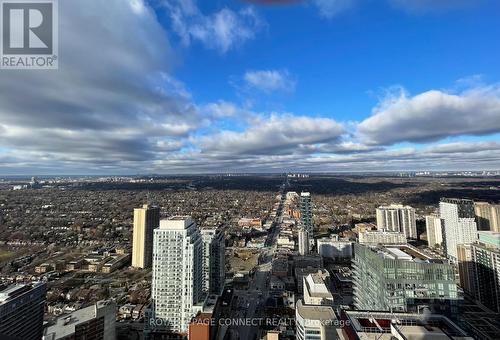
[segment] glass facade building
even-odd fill
[[[305,230],[308,232],[310,239],[312,239],[313,233],[313,216],[312,209],[311,196],[309,192],[303,192],[300,196],[301,223]]]
[[[356,308],[360,310],[391,311],[417,312],[421,309],[427,309],[437,312],[453,311],[458,299],[454,268],[446,261],[432,258],[420,252],[416,248],[406,245],[397,246],[377,247],[355,244],[354,275],[354,303]]]

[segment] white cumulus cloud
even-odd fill
[[[431,90],[412,97],[403,90],[398,94],[389,95],[373,110],[373,115],[359,124],[358,129],[359,138],[368,144],[392,144],[402,142],[415,142],[419,143],[436,141],[451,136],[473,135],[478,136],[492,134],[500,132],[500,87],[495,85],[472,88],[458,93],[451,93],[441,90]]]
[[[199,148],[205,153],[243,155],[262,155],[283,154],[292,153],[299,150],[304,146],[330,142],[338,140],[344,132],[343,126],[332,119],[324,118],[317,118],[298,116],[287,114],[274,115],[267,118],[262,118],[242,132],[224,131],[208,137],[205,137],[198,141]]]
[[[166,33],[158,21],[154,12],[141,0],[74,0],[60,2],[60,59],[59,70],[24,71],[4,70],[0,79],[0,145],[8,155],[30,155],[30,160],[52,164],[56,168],[62,164],[78,167],[82,165],[88,166],[113,162],[117,167],[126,162],[143,162],[162,156],[166,150],[171,151],[180,146],[172,141],[186,136],[200,125],[200,121],[196,107],[189,101],[189,95],[180,83],[168,75],[171,70],[173,55]]]

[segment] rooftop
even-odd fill
[[[328,306],[308,305],[304,305],[302,300],[297,301],[296,309],[297,313],[304,319],[308,320],[327,321],[332,320],[336,320],[336,317],[332,307]]]
[[[446,340],[451,338],[438,327],[426,326],[419,325],[417,326],[402,326],[393,324],[391,328],[392,330],[392,334],[396,333],[396,334],[404,336],[408,340],[418,339],[433,340]]]
[[[425,253],[410,245],[406,245],[392,245],[388,247],[386,246],[371,247],[372,250],[385,259],[389,259],[403,261],[410,261],[420,263],[424,262],[433,263],[443,263],[443,259],[438,258],[431,255],[432,254]]]
[[[174,216],[167,219],[164,219],[160,220],[160,229],[179,230],[183,230],[189,228],[194,222],[190,216]]]
[[[379,205],[378,209],[414,209],[410,206],[399,204],[390,204],[392,205],[380,206]]]
[[[413,257],[407,253],[402,250],[398,248],[394,248],[390,247],[392,248],[386,248],[387,253],[389,254],[396,259],[404,260],[408,260],[409,261],[413,259]]]
[[[44,283],[37,283],[33,284],[16,284],[8,286],[2,290],[0,290],[0,305],[23,294],[23,293],[27,292],[36,287],[43,284]]]
[[[386,312],[360,311],[346,311],[342,313],[350,323],[352,329],[362,338],[372,338],[374,335],[381,336],[381,339],[391,339],[393,335],[410,340],[416,340],[427,339],[431,340],[464,339],[472,339],[458,326],[445,316],[437,314],[392,313]]]
[[[192,322],[197,323],[202,323],[210,321],[212,318],[212,313],[206,313],[200,312],[193,318]]]
[[[479,243],[481,243],[489,247],[500,249],[500,232],[488,231],[479,231],[478,234],[479,239]]]
[[[141,207],[143,208],[134,208],[137,209],[160,209],[156,206],[147,204],[145,204]]]
[[[308,294],[312,297],[333,298],[331,293],[325,283],[324,277],[327,277],[327,274],[323,273],[312,273],[303,278],[305,282],[304,289],[307,289]]]
[[[202,312],[207,313],[212,313],[214,310],[219,298],[219,296],[217,295],[211,294],[213,295],[208,295],[204,303]]]
[[[191,216],[172,216],[168,218],[165,220],[172,221],[182,221],[191,219]]]
[[[319,238],[315,241],[318,243],[333,244],[340,245],[344,245],[349,243],[353,243],[353,241],[351,241],[348,239],[340,239],[337,237],[332,237],[328,238],[326,237],[322,237],[324,238]],[[338,235],[333,235],[336,236]]]
[[[75,327],[79,324],[86,322],[95,318],[97,314],[97,309],[102,308],[107,306],[113,302],[107,301],[100,301],[95,304],[75,311],[70,314],[59,317],[54,325],[50,326],[46,329],[45,334],[47,339],[58,338],[63,338],[71,335],[75,333]]]
[[[4,302],[18,295],[22,292],[26,291],[26,286],[28,285],[22,284],[18,285],[13,285],[9,286],[0,292],[0,302]]]
[[[398,231],[382,230],[366,230],[361,233],[366,234],[375,234],[392,235],[404,235],[403,233]]]
[[[339,281],[350,282],[353,280],[352,274],[352,270],[348,267],[344,267],[339,270],[334,272],[334,275]]]
[[[443,197],[440,201],[441,203],[460,204],[469,204],[473,205],[474,203],[474,201],[469,199],[449,198]]]
[[[64,337],[74,334],[76,325],[90,320],[96,317],[95,306],[93,305],[88,307],[80,309],[70,314],[61,317],[56,320],[56,324],[51,326],[47,328],[46,333],[49,337],[51,334],[55,334],[57,338]]]

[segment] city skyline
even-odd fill
[[[204,176],[168,179],[94,178],[40,181],[35,178],[26,186],[7,181],[0,184],[0,307],[6,312],[0,325],[0,335],[18,336],[37,333],[54,340],[70,337],[89,337],[106,340],[147,339],[230,340],[291,340],[295,339],[354,340],[367,337],[493,339],[498,333],[500,240],[498,206],[498,178],[350,177],[290,176]],[[22,316],[38,314],[38,322]],[[33,293],[36,286],[41,288],[39,295]]]
[[[489,1],[442,1],[438,6],[430,1],[335,1],[315,0],[272,6],[242,1],[223,1],[212,3],[190,0],[136,0],[99,2],[78,0],[59,4],[59,39],[60,57],[58,70],[0,70],[0,175],[31,174],[127,174],[148,173],[169,174],[192,173],[309,171],[314,172],[453,170],[500,170],[500,76],[499,47],[495,44],[499,4]]]

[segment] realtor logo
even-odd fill
[[[58,33],[57,0],[0,0],[0,18],[1,22],[0,29],[1,46],[0,59],[0,68],[7,69],[56,69],[58,66]]]

